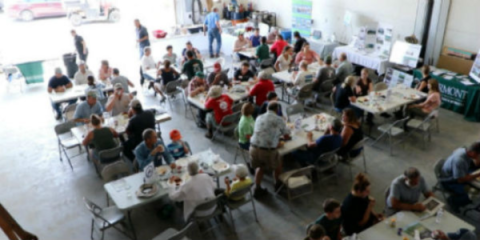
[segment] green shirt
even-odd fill
[[[322,226],[325,230],[327,236],[328,236],[333,240],[338,239],[339,231],[340,233],[341,223],[341,218],[332,220],[329,220],[325,214],[322,214],[315,222],[315,224],[318,224]]]
[[[247,135],[253,136],[255,121],[252,116],[246,117],[247,116],[242,116],[241,118],[238,126],[239,140],[240,143],[247,143],[250,141],[247,139]]]
[[[256,56],[258,57],[258,61],[260,62],[266,59],[269,59],[270,57],[269,48],[267,44],[263,44],[259,46],[258,46],[256,50]]]
[[[196,72],[203,72],[203,62],[197,59],[193,59],[186,62],[183,67],[182,72],[186,74],[189,80],[190,80],[195,76]]]

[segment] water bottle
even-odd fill
[[[444,212],[443,208],[441,208],[437,211],[436,218],[436,223],[441,223]]]
[[[224,94],[228,93],[228,86],[225,84],[224,83],[223,89],[222,93],[223,91],[223,95]]]

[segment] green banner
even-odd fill
[[[43,61],[34,61],[36,62],[32,62],[17,64],[16,65],[19,69],[25,79],[27,85],[28,84],[39,83],[44,82],[43,73],[44,75],[43,68]]]

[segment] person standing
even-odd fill
[[[219,56],[222,43],[221,35],[222,31],[220,24],[220,18],[218,14],[218,10],[215,6],[212,10],[212,12],[207,15],[204,24],[203,30],[205,36],[207,33],[206,31],[208,27],[209,48],[210,56],[211,58],[216,57],[218,58]],[[213,49],[213,42],[215,38],[217,42],[217,50],[215,55],[214,56]]]
[[[150,46],[150,44],[148,32],[146,28],[140,24],[140,22],[137,18],[136,20],[135,18],[134,23],[136,27],[137,38],[137,42],[139,47],[140,58],[142,58],[144,53],[144,48]]]
[[[76,31],[72,29],[71,33],[74,38],[74,44],[78,55],[80,60],[84,62],[86,62],[88,55],[88,51],[86,43],[82,36],[77,35]]]
[[[297,31],[295,31],[294,34],[295,41],[294,48],[294,53],[296,54],[302,51],[302,47],[303,48],[305,43],[307,43],[307,40],[301,36],[299,32]]]

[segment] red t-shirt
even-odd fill
[[[277,57],[281,55],[284,49],[288,44],[286,41],[282,40],[278,41],[275,41],[273,45],[271,47],[271,52],[275,52],[277,56]]]
[[[214,98],[216,99],[209,98],[205,104],[205,108],[208,109],[213,109],[215,119],[218,125],[220,123],[224,116],[225,116],[229,115],[233,113],[232,108],[233,100],[227,95],[223,94],[218,98]]]
[[[272,91],[275,91],[275,87],[272,81],[267,79],[260,79],[260,80],[250,91],[249,95],[256,98],[256,105],[258,106],[262,106],[262,105],[267,99],[267,94]]]

